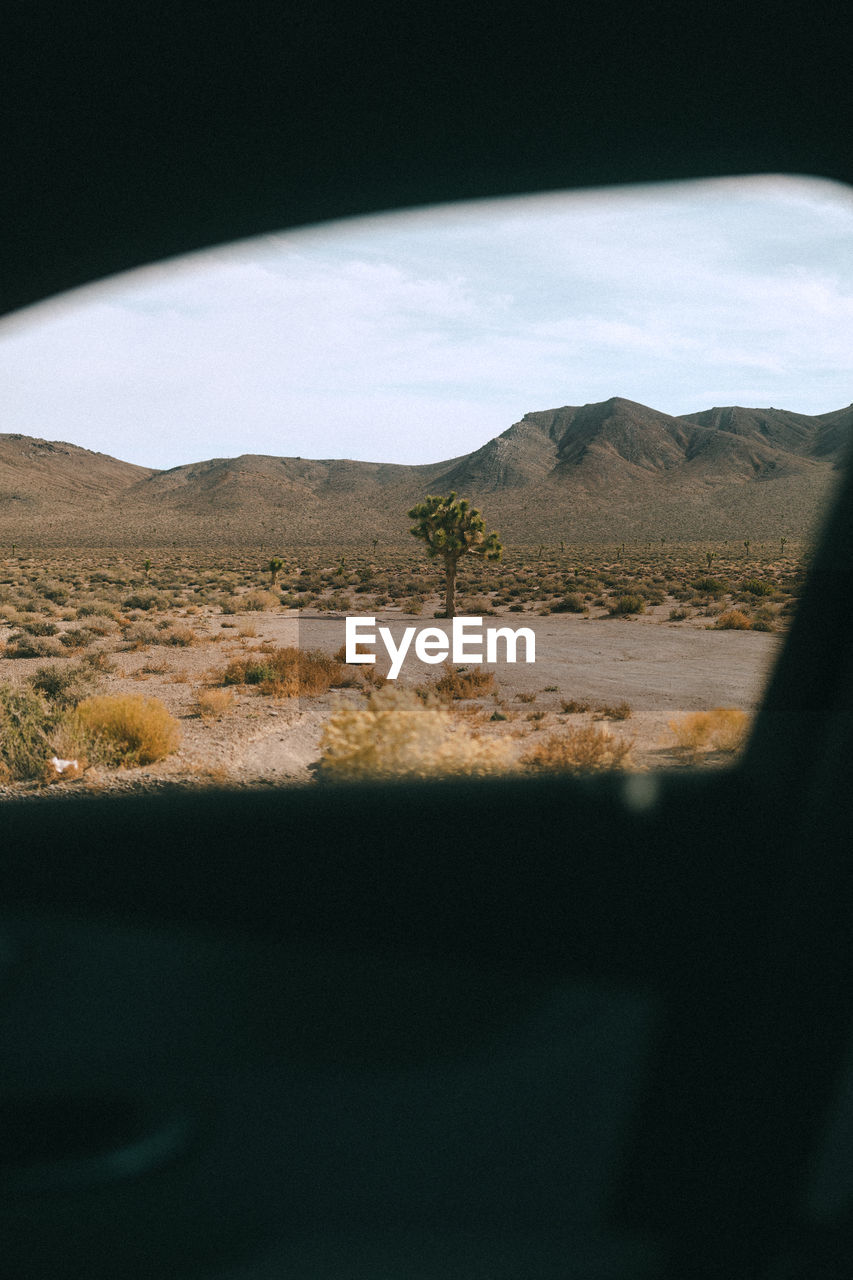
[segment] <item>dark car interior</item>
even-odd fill
[[[642,801],[617,778],[457,783],[3,802],[0,820],[0,1272],[24,1280],[177,1279],[415,1280],[827,1280],[853,1274],[853,979],[851,960],[853,677],[853,475],[827,520],[797,615],[739,765],[723,772],[659,774]],[[763,5],[580,5],[304,4],[54,5],[40,1],[4,5],[0,43],[3,157],[0,301],[4,314],[135,266],[243,237],[350,215],[475,197],[750,173],[792,173],[852,181],[849,55],[837,10]]]

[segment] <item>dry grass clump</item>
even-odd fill
[[[75,706],[92,692],[93,686],[98,682],[98,674],[95,664],[84,661],[62,665],[40,666],[28,681],[30,686],[53,706],[64,709]]]
[[[55,723],[55,716],[43,698],[32,688],[1,684],[0,689],[0,783],[26,780],[41,777],[51,753],[50,735]]]
[[[631,717],[632,711],[630,704],[624,700],[616,704],[604,704],[597,707],[594,714],[594,718],[599,720],[604,719],[616,721],[623,721]]]
[[[587,700],[567,699],[561,699],[561,712],[565,714],[576,714],[588,712],[590,709],[590,704]]]
[[[449,701],[481,697],[493,692],[495,679],[494,672],[478,670],[465,670],[447,661],[443,664],[441,676],[423,688],[435,694],[443,701]]]
[[[236,611],[264,611],[280,605],[279,597],[267,590],[258,589],[247,593],[232,600],[232,604],[236,606]]]
[[[498,739],[483,739],[461,727],[455,728],[448,708],[434,702],[426,704],[412,691],[395,687],[387,687],[370,693],[366,707],[347,706],[334,714],[324,728],[321,740],[320,776],[338,780],[430,778],[458,775],[471,776],[504,773],[513,768],[511,742]]]
[[[642,595],[627,593],[619,596],[614,603],[609,606],[608,613],[612,616],[628,616],[634,614],[642,614],[645,610],[645,601]]]
[[[192,628],[184,626],[175,625],[159,631],[156,643],[177,647],[187,647],[198,643],[198,637]]]
[[[619,768],[627,764],[634,740],[621,738],[589,724],[552,735],[538,743],[521,761],[524,768],[537,773],[580,773],[601,771]]]
[[[677,745],[691,756],[703,750],[715,750],[730,753],[740,750],[745,741],[749,725],[749,717],[741,709],[730,707],[719,707],[711,710],[691,713],[669,723],[669,727],[676,737]]]
[[[578,592],[569,592],[556,602],[550,606],[551,613],[580,613],[589,612],[583,598]]]
[[[77,755],[83,747],[87,756],[109,767],[145,765],[163,758],[176,750],[180,741],[180,727],[159,699],[132,695],[105,695],[89,698],[79,703],[66,721],[65,755]]]
[[[199,690],[196,699],[196,705],[198,713],[204,719],[220,717],[228,711],[233,704],[234,696],[232,688],[215,687]]]
[[[54,658],[62,656],[63,649],[60,643],[52,637],[34,636],[21,633],[17,633],[10,636],[4,652],[4,656],[11,659],[30,658]]]
[[[218,678],[218,682],[223,685],[245,684],[259,686],[260,692],[280,697],[305,696],[319,696],[348,680],[344,667],[338,660],[320,651],[304,650],[291,646],[279,648],[270,646],[260,648],[245,656],[232,660]]]
[[[714,624],[714,629],[731,629],[744,630],[751,629],[751,623],[749,618],[740,610],[733,608],[724,612],[718,616]]]

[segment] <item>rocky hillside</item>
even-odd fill
[[[0,436],[0,540],[101,545],[345,543],[406,540],[408,507],[428,493],[454,490],[481,505],[489,523],[511,542],[595,541],[632,538],[708,539],[715,538],[808,537],[826,505],[853,434],[853,406],[814,417],[778,409],[716,408],[676,417],[618,397],[600,403],[531,412],[470,455],[422,466],[252,455],[203,461],[163,471],[148,470],[72,446],[15,435]]]

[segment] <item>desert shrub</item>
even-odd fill
[[[561,711],[565,714],[574,714],[586,712],[590,710],[590,703],[587,701],[572,699],[569,700],[561,699]]]
[[[234,601],[237,611],[263,611],[277,606],[280,602],[279,597],[267,590],[260,589],[251,591],[244,595],[239,597]]]
[[[725,592],[725,584],[718,579],[710,576],[704,576],[692,581],[693,590],[701,594],[710,595],[717,597],[721,595]]]
[[[617,721],[623,721],[631,717],[632,711],[629,703],[624,700],[616,704],[604,704],[597,707],[595,711],[595,719],[607,719]]]
[[[199,715],[203,718],[212,718],[222,716],[233,704],[234,697],[232,688],[215,687],[199,690],[196,700],[196,704]]]
[[[669,728],[674,733],[678,747],[695,756],[699,751],[711,749],[726,752],[734,752],[740,749],[745,740],[750,720],[745,712],[737,708],[718,707],[711,710],[691,713],[669,723]]]
[[[115,669],[115,664],[109,656],[109,655],[102,651],[96,651],[83,654],[79,662],[82,667],[90,669],[94,672],[101,673],[109,672]]]
[[[128,649],[135,650],[160,643],[160,634],[156,628],[149,623],[135,623],[125,628],[124,637]]]
[[[94,639],[94,633],[88,628],[71,628],[63,633],[59,638],[61,644],[68,649],[78,649],[87,647]]]
[[[522,757],[521,763],[528,770],[535,773],[575,773],[594,772],[619,768],[627,764],[634,739],[623,739],[589,724],[576,728],[571,728],[550,736],[536,745],[532,750]]]
[[[112,617],[95,612],[85,613],[79,608],[76,615],[78,620],[85,617],[87,630],[97,637],[112,634],[117,630],[117,623]]]
[[[29,685],[49,702],[60,708],[73,707],[89,694],[97,681],[97,673],[91,663],[70,663],[62,666],[55,665],[39,667],[28,681]]]
[[[774,594],[775,588],[770,584],[754,578],[745,580],[741,584],[741,591],[757,597],[766,596]]]
[[[512,768],[512,745],[505,740],[484,740],[460,727],[454,729],[449,709],[434,702],[426,704],[411,691],[391,686],[370,693],[366,707],[342,707],[325,725],[321,741],[320,775],[335,780],[421,778],[502,773]]]
[[[473,669],[467,671],[446,661],[439,676],[423,688],[435,694],[443,701],[449,701],[481,697],[493,692],[495,677],[493,672]]]
[[[645,612],[645,602],[642,596],[638,594],[622,594],[609,606],[608,611],[611,616],[626,616],[632,614],[639,614]]]
[[[690,611],[683,607],[675,607],[670,610],[669,615],[669,621],[679,621],[687,619],[690,615]]]
[[[168,603],[166,597],[156,592],[135,592],[123,600],[122,607],[128,610],[155,611],[166,609]]]
[[[58,628],[54,623],[42,620],[33,620],[21,623],[21,630],[29,635],[36,636],[54,636],[58,633]]]
[[[46,702],[34,689],[26,686],[17,687],[0,683],[0,782],[20,781],[42,776],[51,754],[50,735],[55,723],[55,716]]]
[[[83,747],[88,757],[110,767],[144,765],[154,762],[175,751],[180,743],[180,727],[160,700],[136,695],[104,695],[90,698],[79,703],[66,721],[67,729],[78,751]]]
[[[55,658],[62,656],[62,648],[58,641],[52,637],[30,636],[18,633],[11,636],[5,650],[5,656],[9,658]]]
[[[731,629],[744,630],[751,629],[752,624],[749,619],[742,611],[732,608],[724,612],[718,616],[714,625],[715,629]]]
[[[160,634],[157,643],[164,645],[183,647],[194,645],[197,641],[197,637],[194,631],[190,627],[172,626]]]
[[[303,650],[290,646],[281,648],[269,647],[231,661],[219,677],[219,683],[226,685],[246,684],[259,686],[261,692],[281,697],[302,696],[317,696],[349,680],[343,664],[335,658],[319,651]]]
[[[575,613],[582,613],[586,611],[586,606],[583,599],[579,593],[575,592],[570,592],[555,603],[550,606],[552,613],[560,613],[564,612]]]
[[[78,619],[86,617],[91,618],[108,619],[114,622],[118,619],[115,611],[108,602],[100,601],[101,600],[91,603],[84,603],[77,606],[76,614]]]

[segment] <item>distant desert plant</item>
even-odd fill
[[[21,623],[21,629],[28,634],[34,636],[55,636],[58,631],[57,626],[51,622],[38,619]]]
[[[121,603],[123,608],[129,610],[156,611],[165,609],[168,605],[166,597],[156,592],[134,592]]]
[[[710,576],[705,576],[694,580],[691,585],[697,593],[718,597],[724,593],[726,588],[724,583],[718,579]]]
[[[613,604],[609,606],[608,611],[611,616],[627,616],[633,614],[639,614],[645,612],[645,600],[641,595],[628,593],[620,595]]]
[[[745,741],[749,725],[749,717],[741,709],[730,707],[720,707],[707,711],[698,711],[669,722],[669,727],[676,737],[677,745],[692,756],[703,750],[714,750],[733,753],[739,750]]]
[[[620,768],[627,763],[634,740],[621,738],[588,724],[552,735],[540,742],[522,758],[521,763],[528,770],[535,773],[575,773],[596,772]]]
[[[192,628],[184,626],[172,626],[160,633],[157,642],[162,645],[185,647],[191,646],[197,643],[198,637]]]
[[[316,696],[326,693],[331,687],[342,684],[347,678],[343,666],[337,659],[319,651],[304,650],[291,646],[280,648],[270,646],[231,661],[219,677],[219,682],[225,686],[240,684],[257,685],[262,693],[268,693],[280,697],[303,696]]]
[[[199,715],[203,718],[216,718],[226,713],[234,703],[234,696],[232,688],[214,687],[199,690],[196,700],[196,704]]]
[[[493,671],[470,670],[466,671],[446,661],[442,666],[441,674],[427,688],[443,700],[448,701],[481,697],[493,692],[495,677]]]
[[[61,665],[42,666],[30,677],[28,682],[33,689],[50,703],[59,708],[68,708],[74,706],[91,693],[98,677],[95,669],[91,663],[78,663]]]
[[[752,625],[749,618],[740,610],[732,608],[724,612],[718,616],[714,625],[714,629],[729,629],[744,630],[751,629]]]
[[[561,711],[565,714],[575,714],[588,712],[590,709],[590,704],[587,700],[567,699],[561,699]]]
[[[632,711],[629,703],[624,700],[615,704],[603,704],[595,708],[594,719],[606,719],[616,721],[623,721],[631,717]]]
[[[68,755],[73,754],[69,747],[85,747],[88,757],[110,767],[142,765],[152,763],[174,752],[180,743],[180,727],[160,700],[136,695],[104,695],[87,699],[79,703],[67,719]]]
[[[160,643],[160,633],[155,626],[147,622],[138,622],[125,627],[123,634],[124,647],[131,650],[136,650]]]
[[[33,636],[17,633],[10,637],[5,650],[5,658],[53,658],[60,657],[64,651],[57,640],[52,637]]]
[[[469,776],[503,773],[512,768],[512,744],[505,740],[480,738],[461,727],[454,728],[449,709],[434,702],[426,705],[413,691],[391,686],[370,693],[366,707],[344,707],[332,716],[324,728],[321,740],[320,777],[336,780],[427,778],[457,775]]]
[[[237,598],[233,603],[238,611],[263,611],[278,606],[280,602],[279,598],[270,591],[258,589]]]
[[[561,613],[565,612],[574,613],[583,613],[587,611],[586,605],[581,595],[576,592],[570,592],[554,603],[550,607],[551,613]]]
[[[455,491],[445,496],[430,496],[410,510],[408,515],[415,523],[410,529],[411,534],[425,543],[427,556],[442,560],[445,573],[445,617],[453,618],[455,614],[455,589],[457,570],[460,561],[470,555],[489,561],[498,561],[502,553],[502,546],[495,532],[487,533],[483,517],[465,498],[457,501]]]

